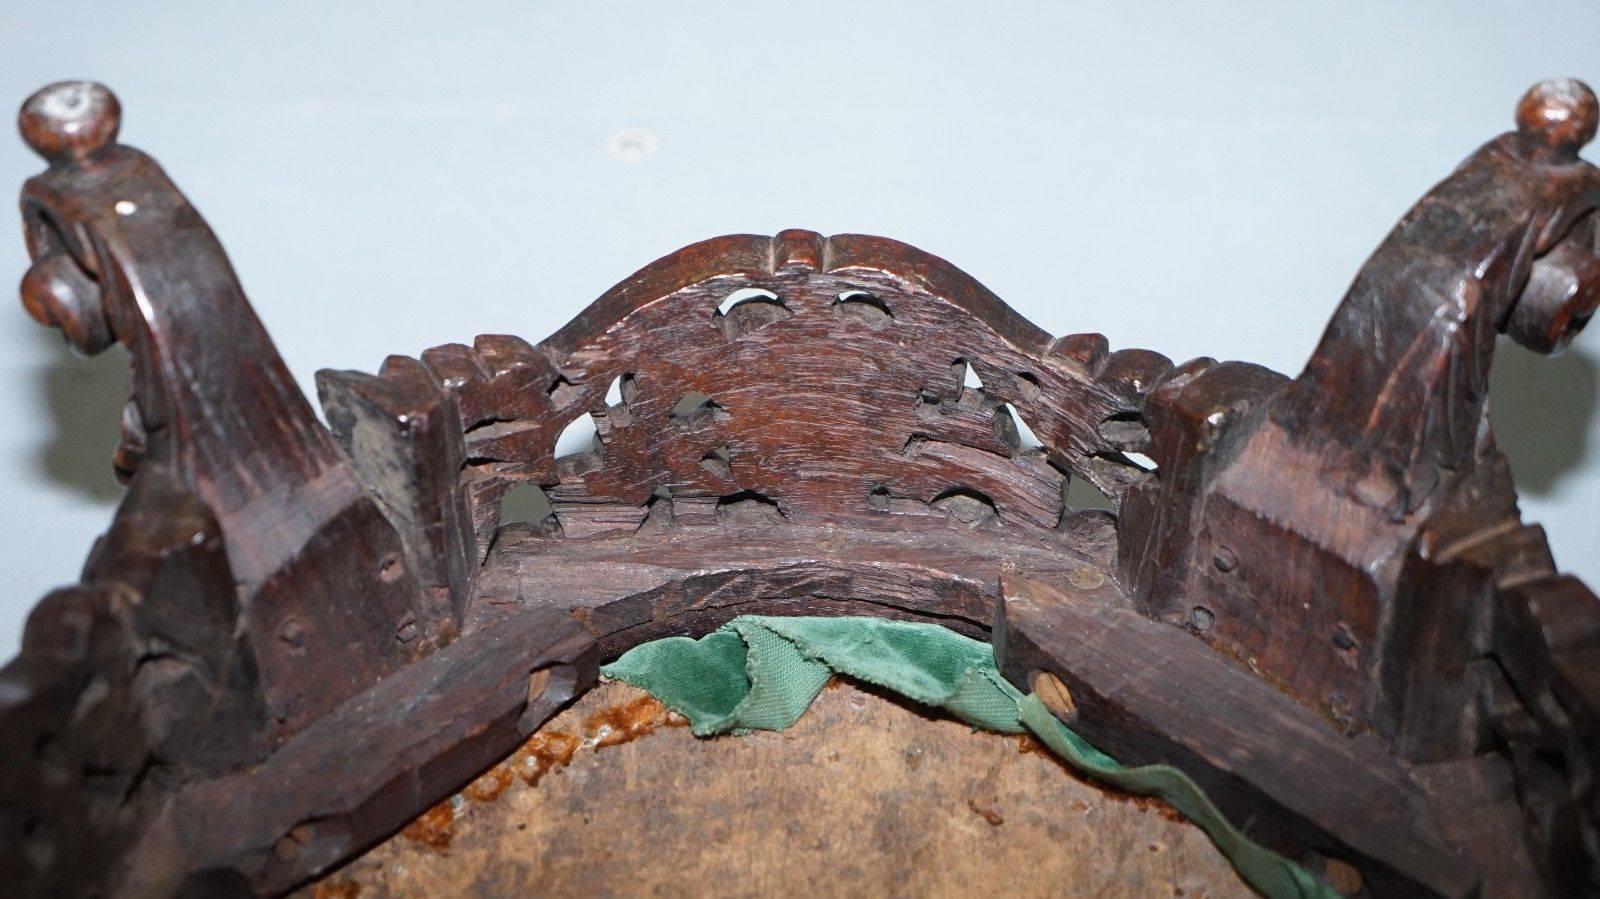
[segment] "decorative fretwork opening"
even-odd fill
[[[993,500],[983,492],[967,487],[953,487],[941,493],[932,500],[930,504],[933,508],[946,512],[953,519],[970,527],[978,527],[998,521],[1000,512]]]
[[[700,464],[703,469],[715,477],[722,479],[728,479],[732,478],[731,461],[731,450],[725,446],[718,446],[708,451],[701,459]]]
[[[1115,513],[1118,508],[1117,502],[1107,495],[1088,479],[1076,476],[1070,476],[1064,480],[1063,500],[1066,510],[1070,512],[1079,512],[1097,510]]]
[[[716,421],[724,420],[728,415],[727,411],[708,394],[698,391],[692,391],[681,396],[672,408],[670,416],[674,424],[685,426],[693,424],[705,419]]]
[[[539,486],[530,482],[521,482],[510,488],[500,500],[500,526],[512,524],[528,524],[548,530],[559,530],[554,508],[546,492]]]
[[[1024,418],[1010,403],[1001,405],[999,414],[1004,416],[1012,422],[1013,435],[1015,439],[1015,445],[1017,453],[1024,453],[1041,449],[1044,445]]]
[[[712,322],[729,340],[738,339],[778,321],[788,318],[795,313],[774,293],[761,288],[747,287],[735,291],[724,299],[712,316]]]
[[[638,533],[643,535],[666,533],[674,524],[674,500],[669,488],[662,486],[656,488],[647,502],[645,516],[638,529]]]
[[[756,526],[757,525],[768,526],[780,524],[787,518],[777,501],[757,491],[751,490],[744,490],[720,498],[716,505],[716,515],[721,521],[742,525]]]
[[[979,391],[984,390],[984,385],[978,374],[969,364],[965,357],[955,359],[951,364],[952,377],[959,390],[969,389]]]
[[[559,409],[564,408],[577,400],[581,394],[579,386],[563,375],[557,375],[546,390],[553,408]]]
[[[881,330],[893,322],[893,314],[889,306],[880,298],[862,290],[841,292],[831,306],[836,312],[857,320],[874,330]]]
[[[598,454],[602,449],[597,425],[593,415],[581,414],[566,425],[559,435],[554,445],[554,455],[558,458],[579,454],[592,453]]]
[[[876,511],[888,512],[892,505],[892,499],[890,491],[887,486],[880,485],[868,491],[867,506]]]
[[[635,374],[625,373],[614,378],[604,400],[605,405],[603,409],[592,414],[598,438],[603,442],[609,438],[613,430],[631,424],[633,419],[631,408],[632,402],[637,390]]]

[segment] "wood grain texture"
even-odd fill
[[[1450,847],[1426,792],[1374,737],[1349,739],[1332,730],[1312,709],[1286,701],[1270,684],[1247,674],[1180,631],[1138,615],[1111,584],[1085,590],[1066,584],[1059,588],[1028,578],[1007,579],[999,664],[1012,682],[1031,683],[1037,670],[1055,674],[1065,683],[1078,710],[1071,726],[1125,764],[1161,762],[1182,768],[1232,820],[1242,822],[1254,838],[1293,856],[1312,850],[1352,863],[1385,895],[1424,890],[1441,895],[1471,896],[1479,884],[1475,870]]]
[[[121,342],[132,356],[132,379],[115,466],[130,487],[110,530],[94,548],[79,586],[58,593],[30,619],[21,655],[0,671],[0,723],[8,756],[0,839],[0,877],[25,893],[58,893],[108,875],[162,796],[259,761],[298,732],[420,654],[404,633],[423,611],[424,598],[402,556],[402,542],[300,392],[245,298],[217,238],[150,156],[116,143],[121,107],[104,86],[65,81],[30,97],[19,118],[25,140],[51,164],[22,188],[21,209],[32,266],[22,285],[24,307],[42,323],[59,327],[73,348],[90,354]]]
[[[948,262],[887,238],[791,231],[705,240],[640,269],[541,343],[498,334],[385,360],[377,373],[320,372],[328,429],[316,420],[245,299],[217,238],[149,156],[116,143],[121,105],[102,85],[54,84],[29,99],[18,118],[26,140],[50,165],[24,187],[22,210],[33,265],[21,286],[24,309],[86,353],[124,343],[135,364],[114,465],[129,493],[75,585],[48,595],[31,616],[20,655],[0,671],[0,880],[25,896],[67,893],[277,895],[324,874],[494,767],[559,706],[589,687],[596,663],[656,636],[704,633],[738,614],[888,614],[989,637],[1017,683],[1047,682],[1060,712],[1125,759],[1183,766],[1255,837],[1375,895],[1582,894],[1600,885],[1600,598],[1556,570],[1540,528],[1521,522],[1510,472],[1487,426],[1485,386],[1497,332],[1544,352],[1560,349],[1600,306],[1600,172],[1577,156],[1600,120],[1592,90],[1573,80],[1537,84],[1517,107],[1517,129],[1488,143],[1416,204],[1363,267],[1303,373],[1292,379],[1252,364],[1110,349],[1099,334],[1050,337]],[[1103,491],[1111,511],[1071,510],[1063,497],[1072,477]],[[596,444],[558,459],[559,435],[588,414]],[[502,514],[514,489],[549,501],[532,522]]]
[[[884,238],[788,231],[774,237],[730,236],[696,244],[641,270],[612,289],[565,327],[537,346],[501,334],[423,352],[420,367],[459,401],[468,465],[465,476],[480,546],[487,546],[498,520],[498,500],[517,482],[530,482],[548,490],[558,523],[575,534],[637,526],[658,496],[674,504],[756,501],[784,516],[845,521],[870,517],[891,504],[948,507],[958,514],[1051,529],[1060,521],[1066,480],[1075,473],[1115,498],[1141,470],[1122,456],[1128,440],[1106,439],[1104,426],[1136,419],[1141,398],[1171,366],[1164,357],[1145,351],[1109,352],[1098,334],[1051,339],[968,276],[936,257]],[[562,431],[581,415],[593,415],[599,440],[593,450],[557,460],[553,450]],[[414,362],[396,356],[384,364],[382,378],[420,382]],[[1016,414],[1030,426],[1045,448],[1026,451],[1019,442]],[[968,368],[982,380],[982,389],[963,387]]]
[[[349,856],[485,769],[595,680],[594,642],[570,616],[545,608],[505,621],[499,629],[466,636],[387,679],[309,727],[254,770],[205,781],[173,796],[141,830],[138,843],[116,874],[117,892],[134,895],[277,895]]]
[[[1170,379],[1148,399],[1151,453],[1163,475],[1132,487],[1124,501],[1120,531],[1124,575],[1142,609],[1184,627],[1319,710],[1348,733],[1377,732],[1401,759],[1435,764],[1471,756],[1527,737],[1508,738],[1503,713],[1492,710],[1497,692],[1540,704],[1545,680],[1529,674],[1509,678],[1495,646],[1540,641],[1495,610],[1527,602],[1517,587],[1556,574],[1541,530],[1521,524],[1509,471],[1486,417],[1488,373],[1499,332],[1535,350],[1556,352],[1584,327],[1600,304],[1600,171],[1576,155],[1595,131],[1594,93],[1578,81],[1543,82],[1527,93],[1517,110],[1517,129],[1485,144],[1416,204],[1364,265],[1300,376],[1290,381],[1221,366]],[[1568,849],[1540,857],[1547,882],[1558,893],[1595,881],[1596,816],[1585,788],[1537,814]],[[1542,732],[1573,785],[1596,765],[1567,725],[1554,724],[1547,708]],[[1552,718],[1589,717],[1600,693],[1569,690]],[[1575,629],[1588,633],[1600,609],[1582,602],[1563,603]]]

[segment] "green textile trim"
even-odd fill
[[[1256,844],[1231,825],[1197,785],[1178,769],[1160,764],[1128,768],[1098,750],[1057,720],[1034,694],[1023,695],[997,672],[991,647],[936,625],[862,617],[787,617],[741,616],[700,640],[673,636],[641,645],[601,669],[601,673],[644,690],[689,719],[692,732],[699,736],[785,729],[795,723],[834,673],[895,691],[919,703],[945,709],[974,727],[1011,734],[1030,730],[1057,755],[1078,771],[1130,792],[1160,796],[1205,831],[1247,883],[1269,897],[1335,899],[1339,894],[1296,864]]]

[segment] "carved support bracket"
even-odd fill
[[[0,725],[7,747],[36,754],[9,766],[1,838],[37,846],[32,866],[7,881],[43,891],[83,876],[76,866],[114,856],[152,804],[185,783],[255,763],[296,732],[420,654],[407,633],[428,604],[403,556],[401,542],[305,400],[252,310],[215,235],[151,157],[116,142],[121,106],[105,87],[68,81],[42,89],[25,103],[18,119],[24,138],[50,165],[23,187],[21,207],[32,264],[20,287],[24,306],[39,322],[60,328],[73,348],[92,355],[120,342],[132,356],[133,379],[115,464],[130,490],[85,570],[83,586],[58,594],[52,612],[31,618],[20,657],[0,671]],[[50,703],[37,702],[39,670],[84,671],[49,684]],[[119,733],[84,725],[86,717],[116,723]]]
[[[1161,474],[1131,491],[1120,526],[1123,571],[1135,600],[1147,613],[1184,627],[1305,702],[1346,732],[1374,731],[1406,760],[1433,764],[1468,758],[1497,746],[1495,691],[1514,692],[1548,731],[1551,715],[1584,714],[1600,702],[1600,690],[1567,690],[1556,704],[1567,712],[1536,711],[1540,687],[1506,668],[1495,647],[1534,625],[1495,612],[1523,602],[1522,592],[1556,573],[1541,531],[1521,524],[1506,463],[1495,447],[1487,416],[1488,375],[1497,333],[1544,353],[1558,351],[1590,320],[1600,302],[1600,171],[1577,156],[1600,120],[1594,93],[1578,81],[1535,85],[1517,106],[1517,129],[1484,145],[1409,211],[1360,271],[1302,374],[1291,381],[1222,365],[1155,390],[1144,409]],[[1595,843],[1595,807],[1569,795],[1560,801],[1570,828],[1560,843]],[[1575,859],[1544,856],[1546,876],[1567,886],[1594,875],[1571,873]],[[1587,628],[1600,622],[1600,608],[1570,601],[1562,612]],[[1594,765],[1567,752],[1573,771]]]

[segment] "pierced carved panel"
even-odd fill
[[[546,488],[561,529],[569,535],[643,526],[646,522],[720,515],[865,519],[886,514],[947,514],[975,526],[991,522],[1051,528],[1061,519],[1066,480],[1076,473],[1114,499],[1143,472],[1121,453],[1137,449],[1144,434],[1138,413],[1143,397],[1172,366],[1165,356],[1138,349],[1109,354],[1103,336],[1088,333],[1053,340],[971,278],[941,259],[889,239],[788,230],[775,237],[733,236],[706,241],[664,258],[622,282],[539,346],[503,334],[427,350],[419,361],[392,356],[382,377],[415,383],[418,368],[457,398],[465,440],[464,475],[482,551],[495,526],[498,499],[518,481]],[[597,439],[589,449],[557,458],[554,450],[563,431],[583,416],[592,416]],[[1043,446],[1023,446],[1018,417]]]

